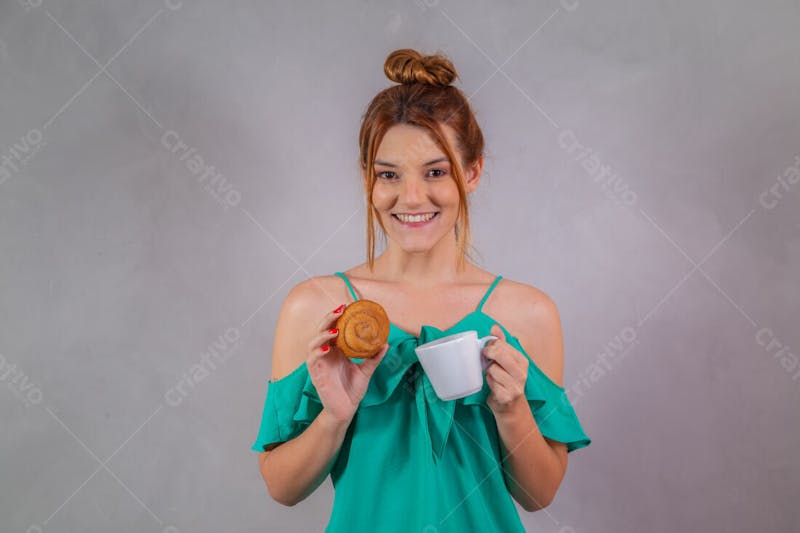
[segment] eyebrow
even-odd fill
[[[426,162],[421,166],[428,166],[436,163],[448,161],[448,157],[442,157]],[[397,165],[387,162],[379,160],[375,160],[375,164],[388,167],[397,168]]]

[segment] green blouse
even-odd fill
[[[479,337],[489,335],[492,324],[499,324],[509,344],[525,355],[530,361],[524,392],[541,433],[550,439],[566,443],[568,452],[587,446],[592,442],[584,432],[564,388],[558,385],[533,363],[516,338],[494,319],[482,312],[483,304],[502,277],[498,275],[476,309],[445,330],[424,324],[418,338],[391,323],[388,341],[390,348],[371,378],[368,388],[348,429],[338,457],[330,473],[335,492],[334,504],[326,532],[436,533],[476,531],[509,533],[525,531],[507,486],[501,466],[502,449],[493,413],[485,402],[491,390],[485,381],[482,390],[457,400],[443,401],[438,398],[416,357],[415,347],[431,340],[462,331],[476,330]],[[265,445],[295,439],[313,420],[323,408],[304,362],[290,374],[268,384],[258,436],[251,449],[262,453]],[[346,276],[336,272],[345,282],[354,300],[359,298]],[[358,364],[364,359],[352,358]]]

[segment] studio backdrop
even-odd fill
[[[800,104],[800,6],[795,2],[464,2],[441,0],[302,2],[148,0],[137,2],[6,0],[0,4],[0,461],[0,530],[23,532],[192,532],[323,531],[335,496],[329,479],[302,503],[290,508],[271,500],[252,450],[269,377],[273,336],[280,305],[293,285],[365,262],[366,205],[357,166],[358,128],[368,101],[389,83],[381,69],[387,53],[400,47],[445,54],[452,60],[487,141],[481,185],[470,198],[473,239],[480,267],[540,288],[557,302],[564,330],[564,385],[593,445],[569,455],[568,470],[553,504],[532,514],[518,509],[530,532],[795,531],[799,522],[800,434]],[[373,512],[375,494],[364,494],[365,512]]]

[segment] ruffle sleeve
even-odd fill
[[[546,390],[532,397],[528,394],[526,386],[526,395],[532,408],[534,417],[543,436],[567,444],[567,453],[591,444],[591,440],[584,431],[565,390],[554,384],[542,387]],[[539,396],[544,396],[543,401]]]
[[[525,394],[532,409],[535,420],[543,436],[567,444],[567,453],[586,446],[592,442],[586,434],[564,388],[552,381],[530,358],[524,350],[516,337],[512,336],[511,340],[529,359],[529,375],[526,383]]]
[[[323,407],[304,362],[288,375],[274,381],[268,381],[266,396],[264,403],[261,421],[257,437],[251,448],[253,451],[264,452],[266,446],[270,444],[288,441],[300,435],[317,416],[321,411]]]
[[[540,432],[549,439],[565,443],[569,452],[588,446],[592,442],[584,431],[577,415],[566,393],[565,389],[554,382],[532,361],[521,345],[516,337],[506,334],[507,342],[522,352],[529,360],[528,375],[525,386],[525,394]],[[485,382],[483,389],[463,399],[464,404],[481,404],[486,405],[486,400],[490,392],[489,386]]]

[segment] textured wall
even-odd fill
[[[800,297],[800,43],[798,2],[456,2],[448,1],[271,3],[152,0],[133,2],[7,0],[0,3],[0,456],[0,517],[2,531],[169,532],[321,531],[334,498],[329,481],[295,509],[271,502],[250,449],[261,415],[277,311],[289,287],[310,276],[344,270],[364,260],[364,210],[355,162],[359,116],[374,93],[389,84],[381,69],[388,51],[403,47],[445,52],[454,61],[488,140],[484,180],[473,197],[474,237],[486,269],[545,289],[561,309],[565,339],[565,383],[593,445],[574,454],[556,501],[544,511],[522,515],[530,530],[559,532],[790,531],[800,520],[795,498],[800,481],[800,330],[797,326]]]

